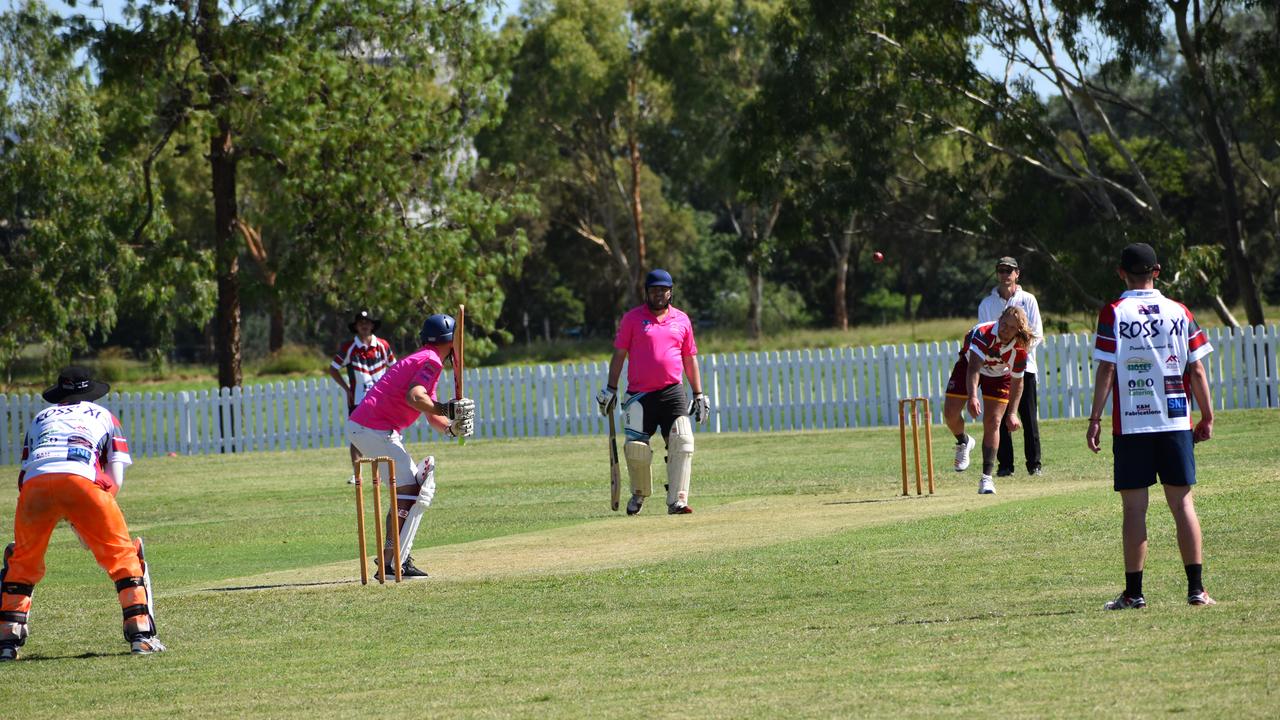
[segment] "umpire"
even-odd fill
[[[1043,326],[1036,297],[1019,286],[1020,268],[1017,258],[1005,256],[996,261],[997,283],[990,294],[981,301],[978,308],[978,321],[982,323],[998,320],[1006,307],[1017,307],[1022,309],[1033,332],[1033,339],[1027,351],[1027,363],[1023,378],[1023,388],[1016,412],[1023,424],[1024,450],[1027,473],[1033,476],[1041,476],[1041,452],[1038,419],[1036,347],[1044,340]],[[1000,436],[997,454],[997,477],[1013,476],[1015,470],[1011,432],[1005,423],[1000,423]]]

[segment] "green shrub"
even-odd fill
[[[307,346],[290,344],[261,361],[255,374],[263,375],[313,374],[319,369],[323,369],[328,364],[324,355],[315,349]]]

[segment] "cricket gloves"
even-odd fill
[[[460,419],[473,419],[475,412],[475,405],[474,401],[468,398],[463,398],[446,401],[443,405],[445,417],[452,421]]]
[[[689,409],[689,413],[697,423],[702,424],[708,419],[710,412],[710,404],[708,396],[704,393],[695,393]]]
[[[595,399],[599,406],[602,415],[607,416],[612,412],[616,404],[616,388],[606,386],[596,394]]]
[[[463,437],[470,437],[474,432],[474,417],[459,417],[451,422],[446,430],[449,435],[456,438]]]

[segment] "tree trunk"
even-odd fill
[[[1215,172],[1219,180],[1225,214],[1225,232],[1221,240],[1236,279],[1250,325],[1265,325],[1265,316],[1258,287],[1253,275],[1244,241],[1243,216],[1237,187],[1236,174],[1230,155],[1230,149],[1222,123],[1222,111],[1215,96],[1206,70],[1202,64],[1196,39],[1191,36],[1186,17],[1187,2],[1169,2],[1175,17],[1175,24],[1181,52],[1195,91],[1191,94],[1199,109],[1199,120],[1210,146],[1214,159]]]
[[[647,264],[647,252],[643,221],[643,213],[640,184],[641,157],[634,119],[628,125],[628,158],[631,174],[631,209],[635,247],[635,263],[632,270],[632,282],[642,301],[645,299],[644,276]],[[629,79],[628,89],[632,107],[636,108],[637,98],[637,82],[634,76]]]
[[[747,262],[748,288],[748,303],[747,324],[748,336],[752,339],[759,339],[762,335],[763,274],[761,264],[756,258],[752,257]]]
[[[241,314],[238,268],[239,244],[236,240],[238,221],[236,186],[235,150],[229,115],[231,96],[230,80],[219,65],[223,55],[220,15],[217,0],[200,0],[198,8],[198,30],[196,40],[203,68],[207,74],[211,106],[217,121],[217,130],[211,135],[209,159],[211,169],[215,227],[214,232],[215,269],[218,295],[216,321],[218,379],[220,387],[239,387],[242,383],[241,354]]]
[[[847,282],[850,258],[853,245],[853,238],[856,231],[856,214],[851,214],[847,225],[836,239],[829,241],[835,263],[835,282],[833,292],[833,308],[834,328],[844,331],[848,329],[849,324],[848,317]]]

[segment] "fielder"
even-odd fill
[[[694,440],[690,415],[699,423],[705,422],[710,412],[709,400],[702,390],[692,323],[686,314],[670,305],[673,284],[670,273],[656,268],[645,277],[646,303],[631,310],[622,317],[614,344],[615,350],[610,363],[607,385],[597,393],[596,400],[605,416],[613,412],[616,405],[617,385],[624,361],[628,361],[627,395],[622,404],[625,426],[624,454],[630,480],[632,494],[627,506],[627,515],[637,514],[652,491],[651,465],[653,454],[650,439],[655,430],[661,428],[667,451],[667,505],[669,514],[692,514],[688,501]],[[694,395],[691,404],[686,398],[681,371],[687,376]]]
[[[396,357],[387,341],[374,335],[382,322],[365,309],[356,313],[348,326],[355,335],[340,345],[327,372],[346,394],[349,415],[374,385],[396,361]],[[347,483],[354,484],[357,463],[361,456],[357,448],[353,445],[349,448],[353,473]]]
[[[441,402],[435,397],[445,358],[452,358],[455,321],[450,315],[436,314],[426,319],[419,334],[420,348],[390,367],[350,415],[346,426],[348,439],[365,457],[389,456],[396,463],[396,511],[400,520],[399,542],[403,559],[401,573],[404,578],[427,577],[427,573],[416,567],[410,554],[423,514],[430,505],[435,493],[435,458],[429,455],[420,466],[415,464],[403,445],[401,432],[421,415],[437,430],[453,437],[466,437],[472,435],[474,424],[474,402],[466,398]],[[385,549],[387,558],[393,558],[393,519],[389,510],[386,519]],[[395,574],[394,565],[377,569],[378,578]]]
[[[945,392],[944,421],[957,440],[955,448],[955,471],[960,472],[968,468],[975,440],[965,432],[963,414],[966,404],[972,418],[983,417],[983,467],[978,489],[978,494],[995,494],[995,487],[991,476],[1000,441],[1000,428],[1003,421],[1011,432],[1022,427],[1017,410],[1022,391],[1022,379],[1034,334],[1022,309],[1013,305],[1003,310],[998,321],[977,324],[967,334],[958,359],[954,366]]]
[[[110,390],[107,384],[94,381],[86,368],[71,366],[61,370],[57,384],[42,393],[45,400],[56,405],[39,412],[27,430],[24,442],[14,526],[15,541],[6,547],[0,577],[0,661],[15,661],[28,636],[28,621],[35,586],[45,576],[44,558],[52,532],[59,520],[67,519],[83,543],[114,582],[123,617],[123,632],[133,654],[150,654],[167,650],[157,637],[150,580],[141,539],[132,540],[115,496],[124,484],[125,469],[131,462],[128,445],[118,420],[107,409],[92,402]]]
[[[1201,529],[1191,489],[1197,480],[1193,444],[1212,438],[1214,415],[1208,379],[1201,360],[1213,350],[1189,309],[1154,288],[1161,269],[1154,250],[1143,242],[1124,247],[1117,272],[1128,288],[1119,299],[1100,309],[1093,356],[1097,364],[1092,406],[1086,433],[1086,445],[1094,454],[1100,451],[1102,415],[1109,395],[1112,401],[1113,487],[1122,500],[1122,541],[1126,583],[1121,595],[1103,605],[1107,611],[1146,607],[1142,585],[1147,548],[1146,517],[1149,489],[1159,478],[1167,504],[1175,521],[1177,541],[1187,580],[1187,603],[1197,607],[1217,604],[1206,592],[1202,580],[1203,561]],[[1192,428],[1188,395],[1195,399],[1201,420]]]

